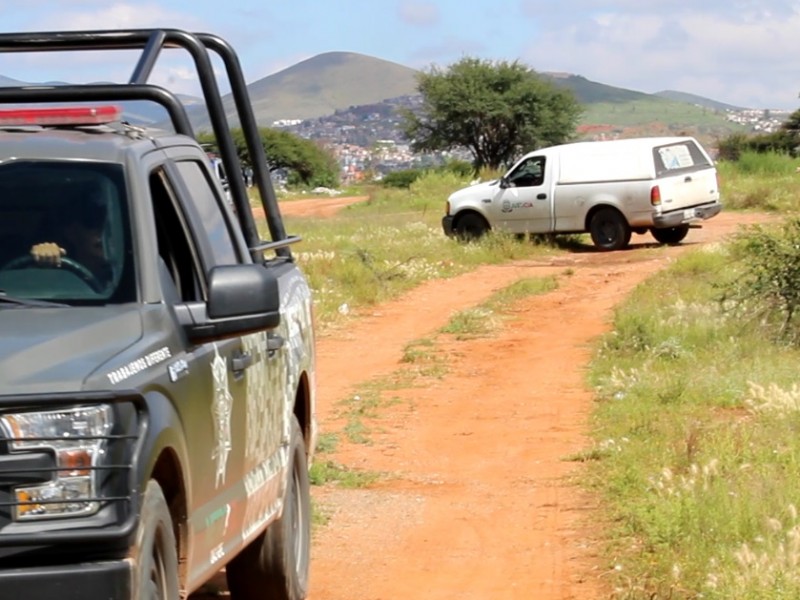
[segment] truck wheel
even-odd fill
[[[130,554],[133,565],[133,597],[151,600],[178,600],[179,594],[177,547],[170,513],[160,485],[154,480],[150,480],[147,484],[142,502],[140,521],[136,533],[135,542]]]
[[[689,225],[682,225],[677,227],[657,229],[652,229],[651,232],[654,238],[660,243],[674,245],[680,243],[685,238],[689,230]]]
[[[488,223],[480,215],[473,213],[467,213],[459,218],[455,224],[455,231],[457,236],[461,239],[467,241],[474,240],[479,238],[486,234],[489,229]]]
[[[632,232],[627,222],[624,218],[617,210],[610,208],[602,208],[595,213],[592,217],[589,226],[591,237],[593,242],[597,248],[608,251],[621,249],[627,246],[630,241]]]
[[[228,585],[232,600],[303,600],[307,595],[310,558],[310,496],[307,463],[302,434],[297,419],[293,417],[290,453],[289,478],[284,498],[283,515],[271,524],[266,531],[250,543],[226,568]]]

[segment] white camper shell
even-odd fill
[[[582,142],[549,147],[526,154],[501,179],[473,185],[453,193],[448,199],[447,212],[441,223],[446,234],[466,238],[475,238],[492,229],[518,234],[571,233],[589,232],[595,245],[602,250],[618,250],[628,245],[632,232],[643,233],[649,231],[661,243],[677,244],[685,238],[689,229],[719,213],[721,208],[716,169],[711,157],[693,137],[652,137],[596,142]]]

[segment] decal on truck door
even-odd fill
[[[215,437],[215,447],[212,453],[212,457],[216,462],[216,487],[225,481],[227,462],[231,449],[231,418],[233,397],[229,389],[228,374],[226,362],[220,355],[216,344],[214,344],[214,358],[211,364],[214,387],[214,399],[212,407],[212,413]]]

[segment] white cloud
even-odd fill
[[[414,1],[404,0],[398,4],[397,11],[399,18],[405,23],[416,26],[429,27],[438,24],[440,20],[440,15],[439,10],[435,4],[431,2]]]
[[[83,7],[94,5],[93,10],[66,10],[63,4],[60,9],[45,16],[41,22],[42,30],[91,30],[100,28],[105,29],[124,29],[158,27],[162,28],[166,27],[196,30],[201,24],[191,13],[166,10],[155,3],[96,3],[89,1],[73,2],[74,6]]]
[[[703,95],[725,102],[765,108],[794,108],[800,81],[790,75],[800,52],[800,14],[787,2],[762,3],[736,2],[739,12],[729,10],[713,14],[707,10],[681,11],[684,3],[678,2],[676,12],[666,17],[651,9],[648,13],[599,13],[597,17],[540,27],[540,34],[524,53],[524,59],[538,70],[569,71],[597,81],[648,92],[672,89]]]

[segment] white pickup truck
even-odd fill
[[[473,185],[455,192],[449,197],[442,225],[446,235],[472,240],[493,229],[518,234],[569,233],[589,232],[596,247],[603,250],[618,250],[629,245],[632,232],[643,233],[650,231],[659,243],[676,244],[684,239],[690,227],[719,213],[721,207],[716,168],[710,156],[693,137],[654,137],[595,142],[582,142],[549,147],[526,154],[501,179]]]

